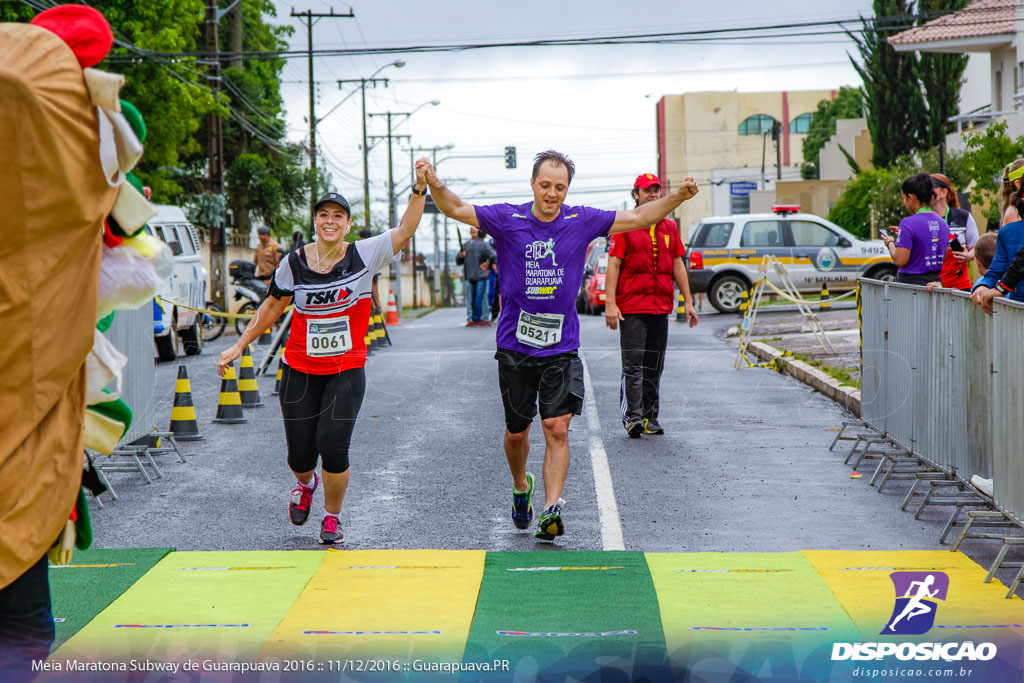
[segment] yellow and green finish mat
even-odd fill
[[[148,549],[76,553],[76,568],[52,569],[54,616],[60,618],[58,646],[50,659],[105,659],[281,661],[287,659],[337,661],[382,658],[404,662],[509,662],[510,670],[494,677],[569,676],[586,671],[620,669],[625,681],[727,667],[762,680],[844,680],[828,657],[833,642],[878,641],[894,606],[893,572],[944,572],[949,578],[948,596],[936,609],[934,627],[917,640],[973,639],[1010,643],[997,671],[991,662],[983,680],[1020,680],[1024,622],[1024,604],[997,582],[983,583],[985,570],[961,553],[942,551],[802,551],[783,553],[646,553],[630,551],[567,551],[503,552],[424,550],[189,552]],[[479,673],[462,673],[464,680],[480,678]]]

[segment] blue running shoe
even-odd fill
[[[564,534],[564,524],[560,516],[561,509],[565,502],[563,499],[559,498],[556,504],[550,506],[542,512],[538,522],[538,528],[535,534],[535,538],[542,541],[552,541],[556,537]]]
[[[526,476],[528,483],[528,487],[526,492],[520,492],[513,488],[513,495],[512,518],[513,524],[519,529],[528,529],[532,521],[533,517],[532,498],[535,488],[535,479],[532,473],[527,472]]]

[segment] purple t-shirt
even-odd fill
[[[906,265],[899,269],[899,273],[918,274],[941,270],[949,240],[949,225],[934,212],[921,212],[903,219],[900,223],[898,236],[894,245],[911,250],[910,257]]]
[[[522,205],[502,204],[475,207],[480,228],[495,240],[502,308],[497,330],[497,347],[537,356],[547,356],[579,349],[579,323],[575,308],[576,297],[581,287],[587,246],[594,238],[607,235],[615,219],[615,212],[586,207],[561,207],[558,217],[548,224],[539,220],[532,214],[532,201]]]

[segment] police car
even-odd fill
[[[178,206],[154,205],[158,215],[150,220],[145,230],[165,242],[172,251],[174,263],[173,274],[157,294],[163,301],[154,299],[154,338],[158,361],[173,361],[179,354],[179,339],[185,355],[195,355],[201,353],[202,343],[198,314],[191,309],[201,309],[205,307],[207,272],[203,266],[200,245],[196,231]],[[185,305],[179,306],[165,303],[169,301]]]
[[[692,293],[707,293],[711,304],[720,312],[731,313],[738,311],[742,292],[750,287],[762,276],[757,269],[766,255],[773,255],[784,265],[799,291],[818,294],[825,284],[830,293],[848,291],[855,288],[860,277],[891,281],[897,270],[882,240],[860,240],[838,226],[818,216],[799,212],[799,206],[775,206],[770,213],[712,217],[702,220],[693,233],[688,248],[688,275]],[[768,280],[777,286],[782,285],[773,269],[767,269]]]

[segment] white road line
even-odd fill
[[[606,451],[601,436],[601,428],[594,393],[594,388],[582,349],[579,354],[583,365],[586,392],[584,416],[587,422],[590,439],[590,449],[601,528],[602,546],[604,550],[624,550],[623,535]]]

